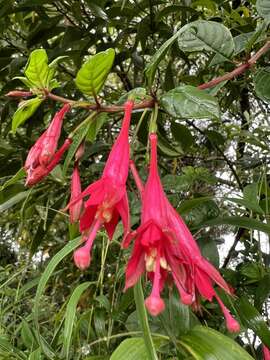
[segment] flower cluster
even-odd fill
[[[200,297],[212,302],[215,298],[223,312],[228,330],[234,332],[240,331],[239,324],[232,316],[218,295],[214,287],[218,286],[228,294],[233,295],[230,287],[224,280],[216,268],[203,257],[195,240],[183,220],[170,203],[163,189],[158,171],[157,158],[157,145],[158,139],[156,133],[151,133],[149,137],[151,152],[149,173],[147,181],[144,187],[136,170],[135,164],[130,159],[129,136],[129,127],[134,104],[132,100],[128,100],[125,104],[124,109],[125,113],[120,132],[111,150],[100,179],[89,185],[83,192],[81,188],[78,163],[83,151],[82,146],[78,149],[71,181],[71,197],[68,206],[71,222],[79,222],[83,245],[74,252],[74,260],[77,267],[83,270],[89,267],[91,260],[91,251],[95,237],[100,228],[104,226],[109,238],[112,239],[118,222],[122,221],[124,232],[123,247],[127,248],[134,240],[133,250],[126,269],[126,289],[135,285],[144,272],[152,284],[152,289],[149,297],[145,300],[145,304],[150,314],[157,315],[161,313],[165,307],[161,294],[166,284],[174,283],[179,293],[180,298],[183,304],[190,305],[195,309],[200,309]],[[62,154],[67,147],[66,142],[57,152],[56,150],[64,115],[70,108],[66,104],[55,116],[49,127],[39,139],[30,151],[26,161],[25,168],[27,172],[27,184],[32,185],[45,176],[59,160]],[[134,232],[130,228],[129,207],[126,186],[129,167],[140,192],[142,204],[141,224]]]

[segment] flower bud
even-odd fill
[[[75,264],[79,269],[84,270],[88,268],[90,264],[91,260],[89,249],[85,246],[83,246],[74,252],[74,260]]]
[[[145,300],[145,305],[147,309],[151,315],[156,316],[163,312],[165,308],[165,304],[163,300],[159,297],[151,295]]]
[[[6,96],[13,97],[29,97],[33,95],[32,92],[25,91],[15,90],[13,91],[11,91],[6,94]]]

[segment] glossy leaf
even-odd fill
[[[31,83],[33,88],[44,89],[49,88],[50,81],[52,80],[55,72],[54,67],[56,63],[60,58],[56,59],[55,62],[52,62],[50,67],[48,64],[48,57],[46,51],[43,49],[37,49],[32,51],[30,55],[29,59],[24,72],[27,78]]]
[[[115,350],[110,358],[110,360],[133,360],[137,359],[144,360],[149,360],[148,353],[144,343],[144,340],[141,338],[130,338],[132,339],[127,339],[122,342],[121,343],[116,350]],[[162,342],[162,340],[156,339],[155,340],[155,345],[158,347]]]
[[[113,49],[109,49],[99,53],[95,55],[90,57],[82,66],[78,72],[76,77],[75,82],[78,88],[85,94],[91,96],[95,96],[99,93],[103,86],[110,71],[114,61],[115,53]]]
[[[181,337],[180,342],[181,344],[194,359],[199,360],[213,359],[218,360],[252,360],[253,358],[238,344],[233,340],[217,331],[207,327],[199,326],[195,326],[188,334]]]
[[[205,92],[194,87],[189,85],[184,85],[171,90],[162,96],[160,100],[163,108],[172,116],[176,118],[187,118],[196,119],[215,118],[219,118],[220,113],[218,103],[216,99],[210,95],[206,94]]]
[[[12,133],[16,132],[17,128],[21,125],[34,114],[37,109],[43,101],[44,100],[37,97],[29,100],[22,101],[13,116],[12,121]]]
[[[184,51],[192,52],[195,51],[207,51],[214,52],[216,55],[215,59],[212,61],[212,65],[222,60],[228,60],[232,55],[234,51],[234,42],[231,34],[228,28],[226,28],[223,24],[211,21],[200,20],[193,22],[186,25],[182,28],[179,34],[178,43],[180,48]]]

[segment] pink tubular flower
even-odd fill
[[[270,360],[270,351],[264,344],[263,346],[263,352],[264,360]]]
[[[78,201],[84,197],[90,195],[90,197],[85,203],[85,208],[84,212],[80,218],[80,231],[82,232],[85,245],[81,248],[75,251],[74,258],[76,265],[81,268],[78,258],[84,258],[84,251],[91,252],[93,241],[99,228],[104,225],[110,239],[112,238],[120,218],[123,224],[125,236],[129,233],[130,225],[128,199],[126,189],[126,183],[129,167],[129,128],[133,105],[133,101],[129,100],[125,104],[125,112],[121,130],[112,148],[106,163],[101,179],[88,186],[77,200]],[[69,209],[76,201],[76,199],[68,205]]]
[[[63,119],[66,112],[70,111],[70,104],[65,104],[60,111],[56,113],[53,119],[48,128],[39,138],[29,151],[24,167],[27,173],[26,185],[31,186],[37,183],[50,173],[53,169],[59,162],[63,154],[69,147],[72,142],[68,137],[60,149],[56,151],[61,131]]]
[[[239,324],[231,315],[214,290],[213,286],[214,282],[222,288],[229,294],[231,294],[231,289],[218,272],[201,254],[197,244],[181,217],[173,208],[169,202],[163,190],[161,182],[158,174],[157,161],[157,138],[156,134],[150,134],[151,154],[151,158],[149,175],[142,195],[142,211],[141,224],[139,228],[128,236],[124,245],[126,247],[131,239],[135,238],[134,248],[126,270],[126,288],[133,286],[145,270],[153,284],[151,295],[144,301],[148,310],[153,316],[159,314],[164,308],[164,303],[160,296],[162,290],[167,278],[172,278],[178,290],[181,300],[185,304],[195,306],[198,302],[198,294],[211,302],[214,296],[217,300],[223,312],[226,322],[229,331],[240,331]],[[136,182],[138,183],[137,175],[133,163],[131,169],[135,177]]]
[[[71,203],[81,195],[81,184],[78,164],[76,161],[74,168],[71,180],[71,196],[70,201]],[[80,217],[82,211],[83,205],[83,201],[82,199],[70,206],[69,210],[70,216],[70,222],[73,223],[78,221]]]

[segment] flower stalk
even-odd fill
[[[143,333],[143,337],[145,345],[149,360],[158,360],[158,357],[156,352],[149,325],[148,318],[144,302],[144,297],[142,287],[141,280],[140,278],[134,287],[134,297],[136,305],[137,315],[139,319],[140,325]]]

